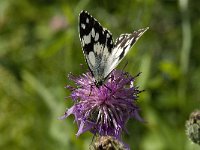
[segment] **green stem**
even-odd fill
[[[187,80],[186,76],[188,71],[189,65],[189,59],[191,47],[191,27],[189,19],[188,8],[188,0],[179,0],[179,4],[182,17],[182,37],[183,37],[182,41],[182,45],[180,57],[180,69],[182,76],[180,81],[178,94],[179,98],[180,106],[181,107],[185,104],[186,100]]]

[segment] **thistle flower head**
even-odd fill
[[[95,134],[102,136],[112,136],[120,140],[120,136],[123,130],[125,130],[125,124],[130,118],[134,118],[138,120],[142,121],[138,113],[140,109],[136,105],[136,101],[140,92],[139,88],[134,86],[135,77],[133,77],[127,73],[122,71],[113,70],[109,77],[102,86],[96,87],[94,83],[93,78],[90,72],[88,72],[78,77],[75,77],[71,75],[68,77],[75,82],[76,86],[77,87],[67,86],[67,88],[72,91],[70,97],[75,101],[74,105],[65,112],[65,114],[60,118],[63,119],[72,114],[75,116],[75,120],[78,125],[79,129],[76,135],[78,136],[86,131],[89,131]]]
[[[94,141],[92,145],[90,145],[90,150],[130,150],[130,148],[122,142],[118,140],[117,141],[114,137],[110,136],[97,136]]]
[[[186,122],[186,133],[188,137],[192,142],[200,145],[200,110],[197,110],[193,111],[190,115],[189,119]]]

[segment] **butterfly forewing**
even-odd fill
[[[86,61],[88,65],[90,70],[94,77],[97,83],[103,81],[105,77],[105,66],[113,48],[112,34],[107,30],[100,25],[100,23],[89,14],[85,11],[80,12],[79,27],[79,33],[82,46]]]
[[[102,85],[103,82],[112,71],[117,66],[127,53],[134,44],[142,35],[148,28],[142,29],[139,30],[129,34],[121,34],[116,40],[113,44],[112,35],[109,30],[106,29],[102,27],[100,23],[87,12],[83,10],[80,14],[79,23],[79,34],[85,58],[91,72],[95,80],[95,84],[98,86]]]
[[[111,71],[116,68],[116,67],[121,61],[125,56],[127,53],[136,42],[143,34],[149,28],[143,28],[145,29],[140,29],[137,31],[132,32],[134,33],[128,34],[122,34],[116,39],[111,55],[108,60],[105,70],[106,74],[108,75],[110,72]]]

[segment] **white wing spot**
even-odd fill
[[[110,36],[107,32],[107,38],[111,37]]]
[[[93,27],[91,33],[92,31],[92,36],[94,39],[95,35],[95,32]]]
[[[89,19],[87,17],[86,22],[87,23],[89,23]]]
[[[95,37],[95,41],[98,41],[99,37],[99,33],[96,33]]]
[[[89,34],[90,35],[83,36],[83,40],[85,44],[89,44],[91,41],[91,35]]]
[[[88,56],[89,57],[89,61],[93,67],[94,65],[95,67],[95,57],[94,52],[91,51]]]
[[[106,45],[104,48],[104,54],[103,52],[104,58],[107,58],[109,56],[108,47]]]
[[[118,47],[117,46],[117,50],[115,54],[115,58],[118,58],[122,52],[122,48]]]
[[[93,45],[95,46],[93,47],[96,54],[99,55],[100,55],[103,48],[103,44],[102,46],[99,42]]]
[[[129,44],[131,43],[133,39],[129,39],[126,43],[125,46],[131,45]]]
[[[84,30],[86,26],[85,25],[85,24],[81,24],[81,26]]]

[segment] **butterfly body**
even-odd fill
[[[101,86],[106,79],[112,71],[114,69],[115,69],[130,49],[132,46],[142,35],[148,28],[142,29],[139,30],[129,34],[122,34],[116,39],[115,43],[113,42],[112,35],[110,31],[102,27],[100,23],[87,12],[85,11],[81,11],[79,18],[79,35],[83,51],[85,58],[86,61],[94,79],[95,84],[97,87]]]

